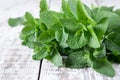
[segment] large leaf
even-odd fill
[[[106,59],[101,59],[97,61],[93,61],[93,65],[92,65],[94,70],[100,73],[110,77],[114,77],[115,75],[115,71],[112,66],[110,62]]]
[[[79,69],[80,68],[87,67],[87,60],[83,57],[85,56],[85,52],[83,51],[79,51],[81,52],[76,52],[70,53],[70,54],[66,60],[66,67],[71,68],[75,68]]]
[[[96,59],[94,58],[90,55],[89,54],[88,59],[87,61],[90,66],[97,72],[110,77],[114,77],[115,75],[115,71],[112,66],[111,64],[105,57],[100,59]]]

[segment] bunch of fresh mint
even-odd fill
[[[15,19],[11,18],[9,20],[9,25],[14,27],[20,24],[24,25],[24,27],[19,38],[22,39],[22,44],[29,47],[30,48],[34,49],[34,53],[33,58],[35,60],[47,59],[48,60],[58,67],[63,66],[70,68],[75,68],[79,69],[80,68],[91,67],[96,71],[107,76],[112,77],[115,75],[115,72],[111,64],[111,63],[115,62],[116,63],[120,63],[120,9],[114,10],[113,11],[113,7],[107,7],[105,6],[93,8],[91,9],[82,3],[81,0],[62,0],[61,12],[57,12],[49,10],[47,5],[46,0],[41,0],[40,5],[40,18],[35,18],[28,12],[26,12],[24,17],[14,18]]]

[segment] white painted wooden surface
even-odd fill
[[[16,17],[24,15],[24,13],[27,11],[29,11],[34,14],[33,15],[37,17],[39,12],[39,0],[0,0],[0,80],[37,80],[39,69],[39,61],[33,61],[31,57],[33,53],[32,50],[28,49],[28,48],[21,45],[21,42],[19,38],[19,34],[21,30],[22,26],[20,26],[16,28],[10,28],[7,23],[8,18],[11,17]]]
[[[116,76],[113,78],[111,78],[107,77],[95,72],[94,70],[90,68],[80,69],[78,69],[80,70],[76,69],[60,68],[56,67],[52,64],[49,62],[45,60],[43,60],[42,68],[41,71],[40,80],[120,80],[120,65],[113,65],[114,68],[116,72]],[[108,6],[115,6],[115,8],[120,8],[120,0],[82,0],[83,2],[84,3],[88,5],[90,8],[91,4],[94,4],[95,6],[99,6],[103,5]],[[58,11],[60,11],[60,8],[61,0],[52,0],[51,4],[50,6],[51,10]]]

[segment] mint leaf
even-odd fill
[[[80,0],[77,1],[77,7],[76,5],[77,9],[77,16],[79,21],[85,25],[90,25],[88,24],[95,25],[96,24],[94,20],[88,15],[87,11],[86,11],[84,6]]]
[[[53,55],[46,58],[47,59],[55,65],[59,67],[62,66],[62,57],[58,51],[57,49],[52,49],[54,50],[50,53]]]
[[[98,72],[100,73],[108,76],[111,77],[115,76],[115,71],[112,66],[110,62],[106,59],[101,59],[95,62],[93,62],[93,69]]]
[[[68,1],[66,0],[62,0],[62,10],[64,14],[64,15],[67,19],[71,18],[74,19],[75,18],[71,12],[69,5],[68,6]]]
[[[66,29],[71,31],[75,31],[81,28],[82,24],[81,26],[76,20],[66,19],[62,19],[60,20],[62,24]]]
[[[25,21],[24,17],[19,17],[17,18],[9,18],[8,23],[11,27],[16,27],[14,26],[22,25]]]
[[[105,35],[104,35],[106,32],[108,28],[108,22],[109,22],[107,18],[104,18],[100,20],[98,24],[94,29],[95,32],[97,36],[99,41],[101,41]]]
[[[88,58],[87,62],[95,71],[102,74],[110,77],[114,77],[115,75],[115,71],[112,66],[110,62],[105,58],[99,58],[101,59],[97,58],[97,59],[92,57],[91,55],[88,55],[87,60]]]
[[[79,0],[68,0],[68,4],[71,12],[74,16],[77,20],[77,7],[76,9],[77,1]]]
[[[120,42],[119,41],[120,37],[119,32],[120,34],[120,29],[117,29],[117,30],[107,37],[106,44],[107,48],[111,51],[116,52],[120,54]]]
[[[96,49],[93,53],[93,56],[96,58],[101,58],[105,57],[106,53],[106,49],[105,46],[101,46],[101,47]]]
[[[45,24],[48,29],[56,24],[59,25],[61,25],[59,19],[61,19],[63,17],[61,13],[59,13],[51,11],[45,11],[40,14],[40,18],[41,22]]]
[[[40,60],[48,56],[49,54],[49,52],[48,52],[46,47],[36,47],[34,50],[35,55],[33,55],[33,59],[36,60]]]
[[[34,18],[31,13],[27,12],[25,13],[25,17],[27,21],[28,22],[33,25],[35,25],[35,21]]]
[[[64,47],[62,48],[68,47],[67,43],[66,42],[68,38],[68,33],[66,33],[64,29],[60,31],[56,31],[55,33],[55,37],[56,39],[60,44],[60,46]]]
[[[77,69],[85,67],[87,67],[87,60],[83,57],[85,56],[85,52],[83,51],[79,51],[81,52],[76,52],[70,53],[70,54],[66,60],[66,67],[73,68],[77,68]],[[78,56],[79,56],[79,57],[78,58]]]
[[[84,32],[81,31],[79,35],[76,36],[72,34],[69,35],[68,38],[67,42],[68,46],[72,49],[77,49],[82,47],[86,45],[87,43],[87,39]]]
[[[48,10],[48,8],[47,1],[45,0],[41,0],[40,3],[40,12],[43,12]]]
[[[87,27],[91,35],[90,36],[90,40],[88,44],[89,46],[95,48],[99,48],[100,47],[100,43],[94,31],[92,26],[90,25],[88,26]]]

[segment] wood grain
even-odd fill
[[[32,58],[33,50],[31,50],[26,47],[21,45],[21,40],[19,39],[19,35],[22,28],[22,26],[19,26],[15,28],[10,28],[7,23],[8,18],[10,17],[14,17],[23,16],[26,11],[27,11],[31,12],[35,17],[39,16],[39,0],[7,0],[0,0],[0,80],[37,80],[39,69],[39,61],[33,61]]]

